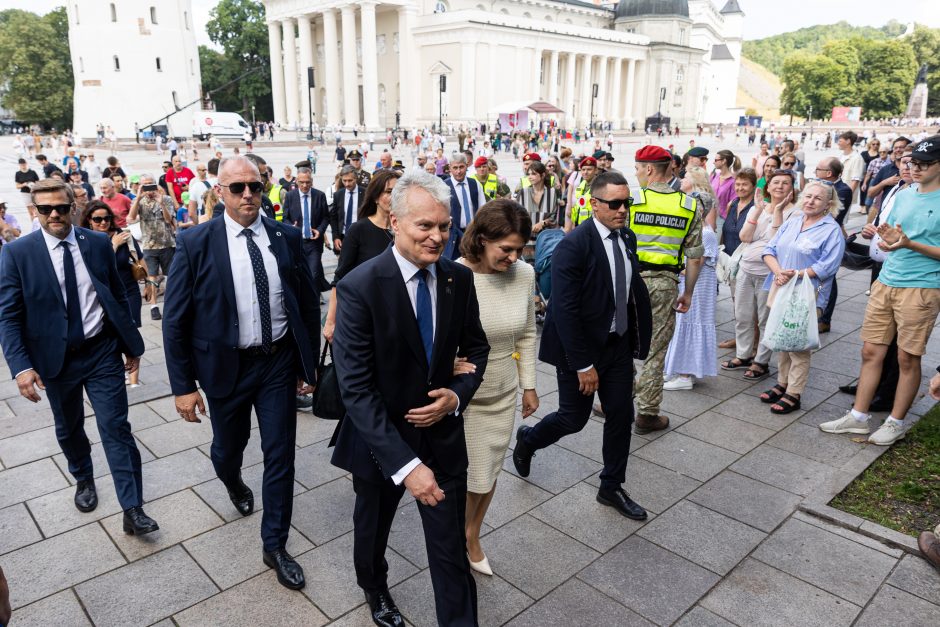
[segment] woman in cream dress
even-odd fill
[[[522,417],[529,417],[538,407],[539,401],[535,389],[536,330],[534,305],[535,277],[533,268],[521,260],[522,249],[531,235],[531,220],[522,205],[507,199],[498,199],[485,204],[474,217],[461,242],[462,263],[474,271],[474,283],[480,307],[481,322],[490,346],[486,375],[464,414],[465,434],[469,461],[466,518],[467,549],[471,567],[481,573],[493,575],[480,544],[479,536],[484,517],[495,491],[495,485],[512,435],[519,388],[523,390]],[[469,366],[458,361],[456,371]]]

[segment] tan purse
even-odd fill
[[[137,256],[136,249],[134,245],[135,241],[134,241],[133,235],[128,243],[131,260],[131,274],[135,281],[142,281],[146,279],[148,275],[148,269],[142,260]]]

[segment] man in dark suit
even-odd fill
[[[634,413],[632,394],[634,370],[633,360],[647,357],[652,330],[649,296],[638,266],[635,235],[625,227],[629,209],[630,194],[626,179],[620,173],[608,172],[597,176],[591,183],[592,217],[580,225],[559,243],[552,257],[552,294],[542,336],[539,359],[556,367],[560,408],[532,427],[523,426],[518,429],[513,461],[520,476],[527,478],[534,453],[583,428],[590,417],[594,393],[598,392],[605,414],[603,438],[603,467],[597,501],[632,519],[645,520],[648,514],[623,491]]]
[[[352,165],[342,167],[339,175],[341,186],[334,195],[329,214],[331,231],[333,236],[333,250],[336,255],[340,253],[345,232],[354,221],[358,220],[358,211],[363,202],[366,188],[357,184],[357,171]]]
[[[449,240],[443,256],[448,259],[457,259],[460,255],[460,241],[464,232],[478,210],[487,200],[484,193],[483,186],[473,177],[467,176],[468,159],[464,153],[457,153],[449,161],[450,177],[444,179],[450,189],[450,212],[452,220],[452,226]]]
[[[450,231],[449,190],[436,176],[414,169],[400,178],[391,197],[391,225],[396,237],[393,248],[353,270],[336,285],[339,305],[334,344],[334,358],[347,413],[337,430],[333,464],[352,473],[356,499],[354,518],[354,566],[377,625],[404,625],[387,588],[387,565],[384,556],[391,524],[406,487],[416,500],[422,517],[439,624],[450,626],[477,625],[476,590],[465,549],[465,506],[468,465],[462,415],[482,380],[489,350],[481,325],[472,274],[466,267],[441,258]],[[475,372],[458,376],[452,373],[457,354],[475,364]]]
[[[94,510],[98,504],[90,444],[84,429],[83,388],[91,401],[119,503],[124,511],[123,527],[126,533],[142,535],[159,529],[158,525],[143,512],[141,458],[128,421],[128,405],[123,372],[137,370],[145,344],[131,318],[122,281],[118,274],[113,249],[108,236],[72,226],[70,214],[74,204],[73,188],[56,179],[48,179],[34,184],[31,197],[42,229],[3,246],[0,258],[0,340],[5,358],[22,395],[35,403],[41,399],[35,387],[46,390],[55,421],[56,435],[76,482],[75,506],[84,513]],[[127,357],[122,369],[121,353]]]
[[[253,512],[254,495],[241,479],[243,452],[249,439],[252,407],[257,416],[264,459],[262,535],[264,563],[276,571],[279,583],[294,590],[304,586],[303,571],[286,550],[292,510],[296,423],[295,394],[311,391],[303,382],[314,382],[319,338],[320,307],[303,254],[299,230],[260,215],[261,177],[256,165],[242,156],[222,161],[218,185],[226,208],[224,217],[181,232],[168,278],[163,329],[167,368],[178,413],[187,421],[200,422],[196,410],[207,415],[196,381],[206,394],[213,430],[211,457],[217,476],[222,480],[237,511],[246,516]]]
[[[330,290],[330,286],[325,278],[321,260],[325,233],[328,226],[329,212],[325,194],[319,190],[313,189],[311,169],[302,167],[297,170],[296,181],[297,189],[290,191],[285,197],[283,211],[283,221],[300,229],[303,240],[303,252],[315,284],[319,292]]]

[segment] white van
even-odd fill
[[[193,115],[193,136],[205,140],[210,134],[217,137],[227,137],[241,139],[246,131],[250,131],[250,126],[240,114],[232,112],[208,111],[195,111]]]

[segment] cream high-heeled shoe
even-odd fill
[[[482,574],[489,576],[493,576],[493,572],[489,564],[487,557],[484,555],[483,559],[477,562],[471,560],[468,552],[468,559],[471,569]]]

